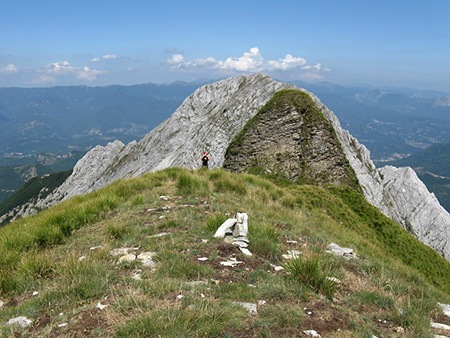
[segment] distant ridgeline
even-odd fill
[[[76,165],[71,176],[50,195],[22,209],[22,216],[53,205],[62,200],[99,189],[121,178],[133,177],[170,167],[200,168],[201,164],[199,160],[202,151],[208,151],[211,156],[210,168],[225,167],[234,171],[246,170],[271,176],[277,179],[312,184],[348,185],[362,192],[367,200],[401,225],[420,240],[450,261],[450,228],[450,216],[420,180],[412,169],[388,167],[377,169],[371,159],[368,150],[347,131],[342,128],[338,119],[315,95],[289,84],[275,81],[261,73],[247,76],[239,76],[203,86],[190,95],[169,118],[142,138],[139,142],[124,143],[117,141],[92,149]]]

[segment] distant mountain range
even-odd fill
[[[194,82],[176,82],[164,85],[146,84],[127,86],[88,87],[84,86],[39,88],[0,88],[0,201],[10,195],[30,178],[59,171],[70,170],[79,158],[96,145],[104,145],[116,139],[126,143],[133,140],[138,140],[172,114],[185,98],[200,86],[211,81],[203,80]],[[381,164],[387,161],[405,157],[436,143],[450,142],[450,93],[403,89],[376,89],[360,86],[346,87],[328,83],[309,84],[302,82],[292,82],[297,86],[302,87],[316,94],[338,117],[343,127],[347,129],[371,151],[371,157],[375,163]]]
[[[127,86],[88,87],[84,86],[40,88],[0,88],[0,201],[9,196],[20,187],[30,178],[60,171],[70,170],[85,153],[96,145],[104,145],[116,139],[126,142],[138,140],[164,120],[179,106],[181,102],[199,86],[198,82],[175,82],[167,85],[147,84]]]
[[[371,151],[371,157],[375,163],[390,161],[408,156],[435,143],[450,143],[450,93],[404,89],[373,89],[365,87],[347,87],[326,83],[309,84],[301,82],[295,82],[297,86],[304,87],[318,96],[338,117],[343,127],[348,130]]]

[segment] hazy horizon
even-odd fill
[[[328,82],[345,86],[395,87],[450,92],[450,35],[447,30],[450,19],[450,2],[442,0],[429,2],[400,0],[395,2],[383,1],[378,2],[349,0],[340,2],[325,0],[312,2],[252,0],[244,1],[150,1],[140,0],[125,2],[117,0],[77,1],[62,0],[57,3],[50,0],[34,1],[30,0],[14,1],[0,0],[0,11],[6,13],[0,22],[0,87],[47,87],[77,85],[97,86],[171,83],[175,81],[194,81],[201,78],[214,80],[247,73],[261,72],[281,81]]]

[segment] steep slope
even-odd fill
[[[189,96],[169,119],[148,134],[140,141],[125,145],[117,141],[105,147],[96,147],[77,163],[71,176],[57,191],[39,204],[39,209],[56,203],[63,199],[98,189],[120,178],[137,176],[146,172],[177,166],[195,168],[200,166],[199,155],[203,150],[208,150],[212,156],[211,167],[222,167],[226,150],[231,141],[271,98],[278,90],[294,88],[287,84],[277,82],[262,74],[255,74],[228,79],[202,87]],[[414,233],[423,235],[419,239],[450,260],[450,247],[447,243],[450,239],[450,216],[428,192],[416,175],[409,173],[407,182],[398,179],[402,172],[388,167],[379,172],[371,160],[369,151],[345,130],[341,126],[336,116],[314,95],[302,90],[310,96],[316,107],[325,117],[331,125],[347,160],[356,175],[362,190],[368,201],[406,228],[414,229]],[[404,194],[406,202],[400,210],[396,203],[399,193]]]

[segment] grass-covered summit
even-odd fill
[[[430,320],[442,321],[437,302],[450,303],[450,267],[448,263],[366,202],[364,197],[351,188],[342,186],[320,187],[305,185],[279,186],[269,180],[248,174],[234,174],[221,170],[198,170],[168,169],[129,180],[121,180],[99,191],[64,202],[39,214],[8,225],[0,230],[0,336],[29,337],[291,337],[304,335],[303,330],[315,329],[324,337],[431,337]],[[249,234],[251,257],[245,256],[236,248],[212,236],[220,224],[239,210],[249,214]],[[324,252],[331,242],[354,249],[358,258],[347,260]],[[30,326],[23,329],[2,324],[17,316],[24,316],[33,321]],[[291,250],[301,251],[298,259],[287,260],[281,256]],[[249,314],[240,303],[256,304],[257,314]],[[220,264],[233,259],[238,262],[234,268]]]

